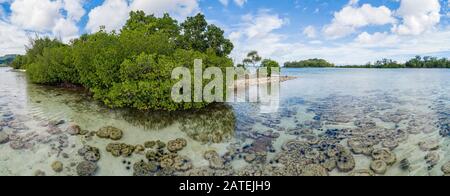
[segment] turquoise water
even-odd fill
[[[214,106],[201,111],[177,113],[138,113],[130,111],[108,109],[90,98],[83,92],[66,90],[29,84],[23,72],[14,72],[7,68],[0,68],[0,113],[2,117],[0,134],[7,135],[10,139],[0,145],[0,175],[78,175],[77,166],[86,159],[77,152],[86,145],[98,148],[101,159],[94,164],[99,168],[92,175],[131,175],[135,174],[158,175],[360,175],[364,174],[379,175],[443,175],[442,166],[450,160],[449,138],[450,108],[450,69],[395,69],[391,70],[365,69],[295,69],[283,70],[283,75],[298,76],[295,80],[283,82],[281,86],[281,99],[279,105],[275,104],[268,111],[265,105],[254,103],[237,103]],[[187,144],[182,150],[171,154],[164,148],[162,153],[181,163],[165,167],[163,159],[149,160],[146,154],[154,149],[138,150],[130,156],[114,157],[105,147],[114,141],[86,135],[70,135],[65,130],[73,124],[79,125],[83,130],[96,131],[105,126],[113,126],[123,130],[123,137],[119,142],[134,146],[157,140],[167,143],[178,138],[184,139]],[[50,132],[49,121],[62,121],[57,126],[62,132]],[[54,172],[51,166],[56,160],[64,164],[62,172]],[[143,167],[137,167],[142,160],[156,169],[141,171]]]

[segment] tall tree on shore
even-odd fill
[[[259,55],[257,51],[252,51],[248,53],[246,58],[243,60],[243,64],[246,66],[252,65],[251,66],[255,67],[257,66],[260,61],[261,63],[262,57],[260,56]]]

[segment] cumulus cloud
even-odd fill
[[[0,20],[0,56],[2,56],[8,54],[20,54],[24,53],[25,46],[28,42],[28,37],[27,33],[23,30],[11,24],[4,21]]]
[[[365,4],[358,8],[358,0],[351,0],[343,9],[338,12],[334,13],[334,17],[331,24],[325,26],[323,30],[325,35],[330,38],[334,39],[343,37],[353,33],[359,28],[371,25],[381,25],[392,24],[396,22],[396,21],[391,10],[385,6],[375,7],[369,4]]]
[[[303,30],[303,34],[307,36],[309,38],[316,38],[317,36],[316,28],[313,26],[308,26]]]
[[[124,25],[129,14],[129,9],[127,0],[105,0],[103,4],[93,9],[89,13],[89,19],[87,24],[86,29],[91,32],[95,32],[99,30],[100,26],[104,26],[109,31],[121,29],[120,28]]]
[[[165,13],[169,13],[173,16],[178,19],[183,19],[187,16],[197,13],[200,9],[199,7],[198,0],[135,0],[131,1],[125,0],[105,0],[103,4],[91,10],[89,14],[89,20],[86,27],[90,32],[98,31],[100,26],[105,26],[106,30],[117,30],[121,28],[126,22],[128,18],[130,11],[142,10],[148,14],[154,14],[160,16]]]
[[[397,11],[396,14],[402,18],[402,23],[393,27],[392,31],[398,34],[403,35],[418,35],[432,28],[440,22],[440,12],[441,8],[439,0],[401,0],[400,7]]]
[[[247,1],[248,0],[233,0],[236,5],[240,7],[243,7]],[[229,5],[230,0],[219,0],[219,1],[222,5],[227,6]]]
[[[43,32],[52,30],[59,18],[61,18],[60,9],[62,5],[60,1],[42,0],[15,0],[11,5],[11,22],[27,30],[38,31]]]

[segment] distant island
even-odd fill
[[[323,59],[310,59],[301,61],[287,62],[284,65],[285,68],[324,68],[328,67],[333,68],[373,68],[382,69],[405,68],[450,68],[450,60],[446,58],[440,58],[427,56],[425,57],[417,56],[410,60],[405,63],[400,63],[396,61],[389,59],[384,59],[377,61],[374,63],[368,63],[364,65],[353,65],[337,66]]]
[[[0,56],[0,67],[8,66],[11,62],[12,63],[17,56],[18,55],[11,54],[10,55]]]
[[[317,59],[311,59],[299,61],[287,62],[284,65],[285,68],[316,68],[331,67],[335,67],[335,65],[323,59],[319,59],[315,58]]]

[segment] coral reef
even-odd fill
[[[115,140],[115,141],[120,140],[123,136],[123,131],[117,128],[110,126],[105,126],[107,127],[100,128],[96,133],[96,134],[99,138]]]
[[[95,163],[87,161],[82,161],[84,162],[79,163],[76,168],[77,174],[80,176],[91,176],[95,175],[96,171],[97,171],[98,167]]]

